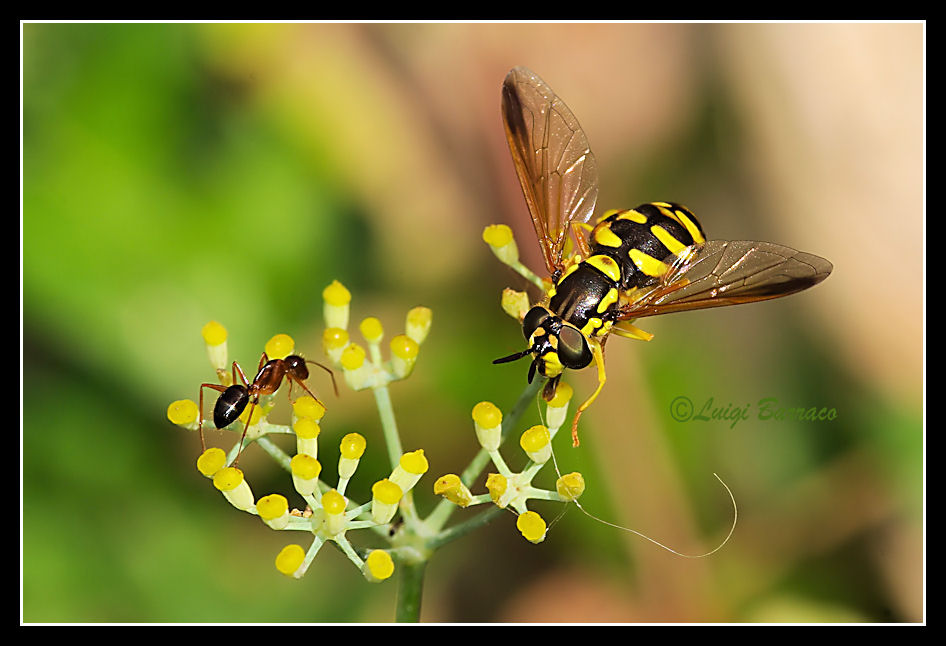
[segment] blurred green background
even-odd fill
[[[507,410],[525,385],[525,364],[491,366],[490,361],[522,347],[521,331],[497,306],[501,288],[525,284],[494,258],[479,237],[486,223],[513,225],[527,263],[542,266],[505,141],[499,111],[501,81],[510,67],[527,64],[553,86],[582,122],[601,169],[600,210],[662,199],[685,203],[713,237],[776,241],[830,258],[836,270],[821,287],[781,301],[641,321],[657,337],[649,344],[620,340],[608,343],[608,385],[583,420],[581,449],[557,441],[560,468],[586,474],[585,508],[687,553],[704,553],[726,536],[733,511],[713,472],[728,482],[739,505],[739,524],[727,547],[707,559],[682,559],[570,509],[539,546],[523,541],[510,514],[438,552],[428,569],[422,618],[431,622],[587,622],[920,621],[924,619],[923,414],[924,24],[580,24],[291,24],[22,24],[22,621],[30,622],[383,622],[392,620],[396,583],[368,585],[337,550],[324,549],[301,582],[279,575],[272,560],[288,539],[230,507],[194,468],[199,438],[166,421],[169,401],[197,397],[199,383],[211,379],[199,327],[214,318],[230,329],[230,355],[252,370],[267,339],[288,332],[304,354],[319,358],[321,289],[336,277],[353,290],[353,320],[377,315],[394,335],[414,304],[434,308],[434,326],[412,378],[391,388],[405,449],[424,448],[432,466],[416,493],[421,511],[431,509],[434,478],[463,468],[477,449],[469,415],[473,404],[487,398]],[[363,497],[386,463],[371,395],[344,390],[336,400],[323,376],[308,382],[330,404],[322,435],[327,465],[341,436],[355,430],[368,437],[368,452],[350,491]],[[673,420],[670,402],[678,398],[748,408],[750,419],[736,423]],[[758,401],[770,396],[786,407],[834,407],[834,422],[759,421]],[[290,486],[258,446],[240,459],[258,495]],[[595,387],[591,370],[572,377],[579,398]],[[551,520],[560,506],[536,507]]]

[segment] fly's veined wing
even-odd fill
[[[508,142],[514,163],[549,272],[562,268],[562,255],[571,222],[588,222],[592,216],[598,192],[598,178],[595,160],[583,131],[573,114],[542,79],[524,67],[515,67],[505,78],[502,91],[502,114]]]
[[[657,286],[643,298],[623,308],[619,319],[637,318],[673,312],[731,305],[758,301],[789,295],[816,285],[829,275],[833,267],[826,259],[777,244],[754,241],[731,241],[711,240],[693,250],[673,264]]]

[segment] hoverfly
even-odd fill
[[[578,408],[572,424],[573,446],[578,446],[577,425],[580,416],[596,398],[607,381],[602,350],[610,334],[647,340],[653,336],[631,324],[636,319],[660,314],[753,302],[784,296],[812,287],[829,276],[833,264],[820,257],[768,242],[707,240],[699,222],[689,210],[676,203],[654,202],[631,209],[605,212],[593,226],[587,223],[592,217],[598,192],[598,176],[595,159],[585,135],[571,111],[543,80],[525,67],[516,67],[506,76],[502,90],[502,116],[513,161],[550,277],[543,301],[530,309],[521,320],[528,348],[492,362],[503,363],[532,355],[528,378],[530,384],[537,373],[548,379],[543,391],[544,399],[550,400],[565,369],[582,369],[595,362],[598,373],[597,389]],[[570,233],[577,252],[565,254]]]

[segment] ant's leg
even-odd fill
[[[245,386],[249,386],[249,383],[244,372],[243,372],[242,368],[236,360],[232,364],[232,376],[231,385],[235,385],[238,371],[242,382]]]
[[[326,408],[325,406],[311,390],[307,387],[303,381],[299,380],[295,377],[290,374],[286,375],[290,382],[290,390],[291,392],[292,383],[295,382],[301,387],[320,405],[324,408]]]
[[[291,395],[292,387],[295,379],[287,374],[289,377],[288,382],[289,380],[289,387],[287,391],[287,395],[290,405],[291,407],[293,403],[293,401]]]
[[[236,466],[242,453],[243,445],[248,429],[252,419],[253,409],[258,404],[257,400],[250,403],[247,413],[247,419],[245,424],[243,433],[240,440],[238,452],[231,466]]]
[[[202,412],[204,388],[208,387],[222,393],[227,389],[225,387],[218,384],[210,383],[205,383],[200,385],[199,406],[199,432],[201,443],[202,452],[206,451],[204,439],[202,432],[202,428],[203,416]]]

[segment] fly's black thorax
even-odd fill
[[[606,255],[594,255],[570,267],[558,282],[551,296],[548,307],[551,311],[589,336],[606,331],[604,323],[612,317],[617,308],[619,292],[617,287],[620,281],[620,268],[614,259]]]

